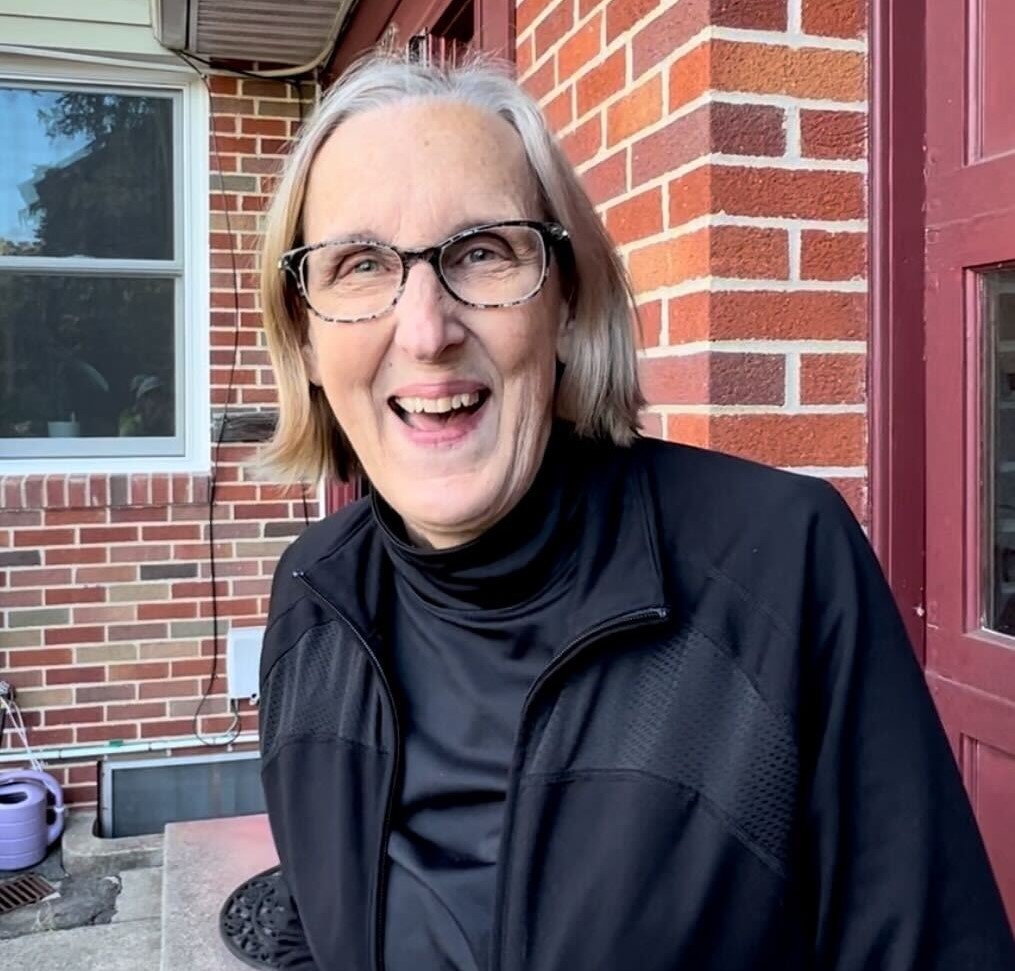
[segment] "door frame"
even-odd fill
[[[922,664],[925,657],[926,445],[924,342],[924,205],[923,148],[926,109],[924,32],[926,0],[870,0],[869,165],[869,322],[868,400],[870,536],[895,595],[913,646]]]

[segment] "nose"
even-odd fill
[[[394,342],[413,359],[419,361],[437,360],[450,348],[462,343],[466,331],[457,317],[452,299],[445,291],[431,265],[421,262],[410,268],[404,291],[394,309],[396,328]]]

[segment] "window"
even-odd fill
[[[202,85],[168,75],[125,74],[70,78],[4,72],[0,82],[0,471],[97,471],[197,469],[207,465],[208,387],[206,290],[207,226],[207,109]]]

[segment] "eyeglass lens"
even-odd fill
[[[457,298],[469,304],[492,307],[524,300],[538,291],[545,272],[547,255],[541,233],[532,227],[500,226],[472,233],[443,248],[438,262],[446,285]],[[304,290],[311,309],[323,316],[346,321],[384,313],[396,300],[403,276],[402,261],[395,250],[380,244],[338,241],[311,250],[305,255],[301,268]]]

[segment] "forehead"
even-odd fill
[[[303,210],[304,236],[309,241],[362,232],[405,246],[427,245],[468,225],[501,218],[538,217],[538,185],[525,154],[521,139],[511,125],[497,115],[460,102],[431,100],[405,103],[370,110],[344,121],[325,142],[311,166]]]

